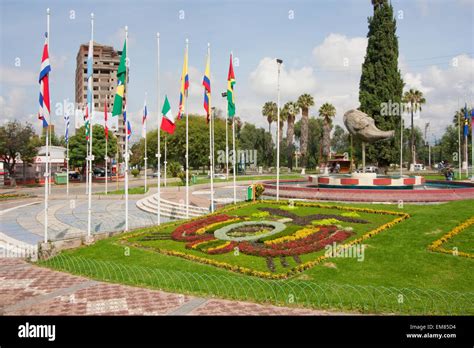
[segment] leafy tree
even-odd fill
[[[323,126],[323,120],[320,118],[310,117],[308,124],[308,141],[307,158],[306,156],[307,164],[307,168],[313,168],[319,164],[319,158],[322,150]],[[295,123],[295,136],[297,139],[301,139],[302,129],[302,119]]]
[[[302,157],[302,166],[304,167],[308,165],[307,159],[309,131],[308,127],[309,117],[309,108],[314,106],[314,98],[310,95],[305,93],[298,98],[297,103],[302,112],[301,127],[300,146],[300,150]]]
[[[274,164],[273,144],[271,134],[267,132],[262,128],[258,128],[254,125],[249,123],[244,123],[241,131],[240,138],[240,147],[243,149],[253,150],[253,149],[257,150],[257,165],[262,164],[266,166],[273,166]]]
[[[205,166],[209,166],[209,129],[204,116],[196,115],[189,115],[189,164],[191,168],[197,168]],[[186,122],[184,118],[176,121],[176,127],[175,132],[171,135],[161,131],[160,146],[162,165],[163,166],[165,146],[165,136],[167,140],[167,160],[169,164],[172,161],[179,162],[184,168],[186,164],[185,156],[186,150]],[[218,151],[225,151],[225,120],[219,117],[214,119],[214,144],[216,163],[218,166],[217,159]],[[147,148],[148,166],[157,167],[157,160],[156,158],[158,138],[156,129],[147,133]],[[140,148],[136,151],[141,155],[134,161],[140,165],[144,165],[144,139],[141,139],[137,146]],[[236,120],[236,134],[238,129]],[[230,131],[230,140],[232,136]]]
[[[403,102],[408,104],[409,109],[411,114],[411,136],[410,140],[411,158],[411,163],[416,164],[416,148],[415,143],[414,120],[414,113],[422,110],[422,106],[426,101],[421,91],[414,89],[410,89],[404,93],[403,98]]]
[[[55,133],[55,131],[52,131],[49,136],[50,136],[50,144],[53,146],[60,146],[65,147],[66,145],[64,137],[60,137],[58,138]],[[41,139],[41,144],[45,144],[46,140],[46,129],[48,128],[42,128]]]
[[[349,133],[344,130],[341,126],[337,125],[336,124],[334,130],[333,135],[331,141],[331,146],[334,150],[336,153],[341,154],[345,152],[349,152],[350,150],[350,142]]]
[[[393,6],[386,0],[373,0],[374,11],[373,16],[369,18],[368,44],[360,81],[359,92],[360,110],[374,118],[376,126],[383,130],[394,130],[399,133],[400,118],[392,115],[381,115],[381,109],[384,103],[400,103],[402,99],[403,88],[404,84],[398,66],[398,39],[396,35],[396,21],[393,15]],[[374,144],[368,144],[366,148],[367,159],[385,167],[392,163],[396,162],[399,157],[399,148],[396,144],[397,135],[394,138]]]
[[[73,167],[81,167],[83,173],[85,172],[86,164],[87,141],[85,135],[85,127],[83,126],[75,131],[77,133],[69,138],[69,154],[70,162]],[[94,159],[93,165],[104,164],[105,150],[105,138],[104,127],[96,124],[97,125],[93,125],[93,136],[92,143]],[[111,131],[109,134],[107,145],[107,153],[110,158],[117,152],[117,140]]]
[[[328,103],[324,103],[319,110],[319,115],[323,120],[323,147],[322,154],[326,163],[330,155],[330,144],[331,146],[330,134],[332,126],[332,119],[336,114],[336,109],[332,104]]]
[[[38,138],[33,129],[32,125],[28,123],[24,125],[16,120],[7,123],[0,127],[0,158],[4,163],[7,170],[11,178],[11,185],[16,187],[15,172],[18,156],[27,164],[32,162],[37,153],[39,147],[41,146]]]

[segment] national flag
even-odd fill
[[[132,134],[132,131],[130,122],[127,119],[127,133],[128,139],[129,141]]]
[[[228,116],[231,117],[235,116],[235,111],[234,92],[235,78],[233,66],[232,60],[233,62],[232,53],[230,56],[230,63],[228,77],[227,93],[228,109]]]
[[[65,142],[67,145],[68,141],[68,137],[70,121],[69,114],[65,115],[64,114],[65,126]]]
[[[45,33],[45,41],[43,49],[42,59],[41,64],[41,68],[39,76],[40,91],[39,96],[39,106],[38,119],[42,120],[43,128],[48,127],[50,120],[50,106],[49,83],[49,72],[51,71],[51,67],[49,62],[49,58],[48,39],[47,40],[48,33]]]
[[[145,101],[143,114],[142,121],[142,137],[145,138],[146,136],[146,130],[147,114],[147,110],[146,101]]]
[[[468,113],[467,104],[465,104],[464,124],[464,137],[467,137],[469,133],[469,128]]]
[[[163,115],[161,123],[161,129],[166,132],[170,134],[173,134],[175,130],[175,122],[171,112],[171,108],[167,97],[166,95],[165,98],[162,110],[162,115]]]
[[[122,114],[123,98],[124,98],[125,86],[126,81],[125,80],[127,66],[126,65],[126,42],[125,40],[122,52],[120,63],[117,72],[117,85],[113,108],[112,116],[117,116]]]
[[[107,141],[108,139],[108,126],[107,122],[108,120],[107,107],[107,103],[105,103],[104,108],[104,127],[105,137]]]
[[[93,79],[93,41],[90,39],[89,44],[87,63],[87,95],[86,118],[85,127],[86,135],[86,139],[89,139],[90,133],[90,126],[92,122],[93,108],[93,100],[92,93],[93,89],[92,85]]]
[[[188,90],[189,86],[188,65],[188,53],[186,48],[184,59],[181,80],[180,95],[178,112],[177,119],[180,120],[185,110],[185,103],[184,99],[187,98]]]
[[[205,72],[202,84],[203,84],[204,88],[204,103],[203,105],[206,112],[207,118],[207,123],[209,123],[210,117],[210,112],[211,108],[210,105],[211,91],[210,70],[210,57],[208,54]]]

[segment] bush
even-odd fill
[[[178,162],[173,161],[173,162],[168,163],[167,167],[167,171],[171,176],[172,177],[178,177],[179,174],[182,170],[181,169],[181,164]]]
[[[140,173],[139,169],[135,169],[137,168],[133,169],[132,168],[131,173],[135,178],[138,177],[138,176]]]
[[[186,185],[186,175],[185,171],[181,170],[182,171],[179,171],[177,175],[181,181],[182,186],[183,185]]]
[[[256,184],[255,187],[255,197],[256,199],[260,199],[260,198],[265,190],[264,186],[261,184]]]

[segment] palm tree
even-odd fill
[[[277,117],[277,104],[274,102],[266,102],[263,107],[262,110],[262,115],[267,118],[267,121],[269,125],[269,132],[271,135],[271,126],[272,122],[276,121]]]
[[[281,113],[286,115],[287,123],[287,146],[288,152],[287,156],[288,162],[288,167],[293,170],[292,163],[294,148],[293,144],[294,132],[294,127],[296,116],[299,110],[297,103],[293,102],[287,102],[282,109]]]
[[[415,139],[414,124],[414,113],[422,110],[421,105],[427,103],[421,91],[415,89],[411,89],[405,92],[403,96],[403,102],[408,104],[408,107],[411,113],[411,138],[410,142],[411,154],[411,162],[415,165],[416,159]]]
[[[307,158],[308,138],[308,134],[309,128],[308,130],[309,114],[309,108],[314,105],[314,98],[310,95],[305,93],[300,96],[297,101],[298,106],[301,110],[302,114],[301,127],[300,150],[301,154],[303,158],[303,166],[306,166]]]
[[[331,129],[332,119],[336,114],[336,109],[332,104],[328,103],[324,103],[319,110],[319,116],[323,118],[323,141],[322,145],[323,151],[323,155],[326,162],[330,155],[330,135]]]

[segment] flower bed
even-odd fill
[[[295,202],[295,206],[325,209],[319,214],[297,215],[289,211],[272,207],[279,206],[285,202],[261,201],[228,206],[215,213],[183,222],[172,222],[153,229],[153,232],[141,233],[144,237],[134,241],[131,245],[209,265],[248,275],[274,279],[284,279],[315,266],[328,257],[318,254],[324,247],[333,243],[345,243],[340,247],[347,247],[361,242],[409,218],[408,213],[322,204],[310,202]],[[360,217],[359,213],[397,216],[393,221],[384,222],[355,238],[356,233],[349,224],[369,224],[374,222],[366,220],[369,216]],[[145,237],[157,234],[162,234],[165,228],[172,239],[163,242],[166,248],[159,239],[152,244],[147,244]],[[272,224],[272,234],[276,233],[274,228],[275,224],[281,224],[282,228],[275,237],[269,236],[257,226],[258,224]],[[285,220],[285,224],[278,221],[262,221],[261,219],[268,216],[272,219]],[[135,233],[120,238],[126,240],[139,235]],[[232,216],[231,212],[237,210],[240,217]],[[328,210],[337,210],[337,214],[327,214]],[[233,230],[239,237],[228,235]],[[336,222],[345,222],[344,227],[339,226]],[[299,209],[299,214],[310,212]],[[285,236],[285,228],[291,228]],[[243,222],[227,224],[238,220]],[[218,230],[225,230],[222,236]],[[219,228],[220,223],[227,225]],[[305,226],[297,230],[296,226]],[[359,226],[357,234],[362,232]],[[240,253],[246,257],[237,257]],[[180,249],[175,251],[173,245]],[[277,265],[275,258],[280,260]],[[249,212],[243,210],[250,208]],[[178,246],[184,242],[184,246]],[[260,269],[268,269],[268,272]],[[240,226],[244,229],[235,228]]]
[[[474,225],[474,217],[472,217],[457,226],[437,240],[428,246],[428,250],[438,252],[449,254],[456,256],[460,256],[470,258],[474,258],[474,254],[468,253],[462,251],[456,250],[449,250],[442,247],[442,245],[446,243],[455,236],[465,230],[469,227]]]

